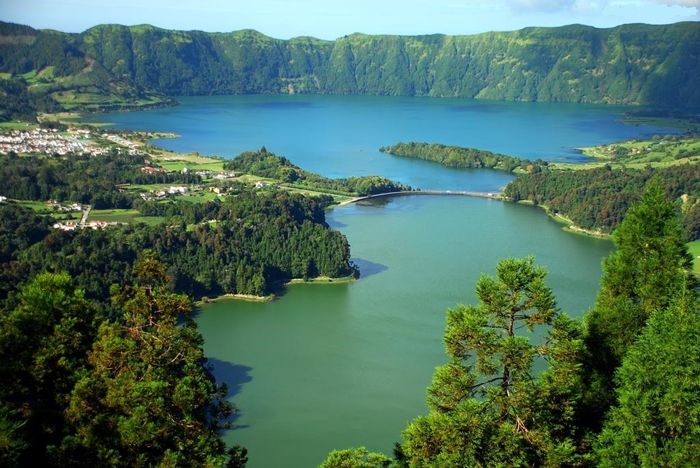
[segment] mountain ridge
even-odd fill
[[[356,33],[331,41],[305,36],[279,40],[250,29],[228,32],[181,31],[164,29],[149,25],[97,25],[81,33],[65,33],[0,22],[0,72],[17,78],[52,67],[58,76],[72,76],[83,70],[91,59],[114,81],[136,95],[157,97],[185,95],[305,93],[453,97],[515,101],[562,102],[700,108],[700,88],[693,83],[700,74],[700,22],[683,22],[660,26],[634,24],[603,28],[576,24],[551,28],[531,27],[509,32],[488,32],[470,35],[371,35]],[[31,93],[41,90],[30,78],[28,88]]]

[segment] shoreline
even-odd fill
[[[239,301],[265,303],[274,301],[282,295],[273,293],[268,295],[262,296],[248,294],[232,293],[228,293],[213,297],[203,297],[194,302],[197,307],[207,304],[231,300]],[[274,285],[273,289],[275,289],[302,284],[345,284],[354,282],[357,280],[353,275],[343,277],[333,278],[325,276],[321,276],[307,279],[299,278],[294,278],[281,284]]]
[[[518,204],[535,206],[544,210],[548,217],[564,227],[562,228],[565,232],[603,240],[611,240],[612,238],[611,234],[606,233],[599,230],[589,230],[576,225],[574,222],[565,216],[559,213],[553,213],[551,209],[546,205],[540,204],[536,204],[530,200],[521,200],[515,203]]]
[[[162,154],[151,155],[155,160],[170,161],[181,161],[193,163],[192,159],[200,159],[209,163],[214,163],[228,160],[219,156],[203,155],[196,153],[187,154],[168,150],[156,144],[153,140],[176,139],[182,137],[176,133],[144,130],[131,131],[133,139],[144,145],[150,146]],[[392,192],[354,197],[330,204],[327,209],[338,208],[366,200],[376,198],[417,195],[461,195],[503,201],[507,201],[500,192],[485,193],[477,192],[422,190],[410,190],[412,191]],[[562,229],[567,232],[599,239],[611,240],[611,235],[602,231],[582,228],[574,223],[571,219],[560,213],[553,213],[549,207],[540,203],[538,206],[545,210],[548,216],[558,223],[563,225]],[[97,112],[74,111],[51,114],[42,114],[43,120],[51,120],[51,116],[61,123],[62,118],[68,118],[68,124],[79,125],[108,126],[112,124],[100,122],[85,122],[81,119]],[[591,162],[604,164],[612,161],[594,150],[598,147],[576,147],[577,151],[591,159]],[[274,299],[274,294],[269,296],[233,295],[228,294],[220,297],[229,297],[234,299],[254,301],[269,301]],[[306,283],[313,283],[322,284],[340,282],[336,280],[315,278],[309,280],[293,279],[283,285]],[[147,110],[146,109],[119,109],[126,112]],[[318,190],[318,193],[332,196],[337,194]],[[516,203],[527,204],[535,204],[527,200],[521,200]],[[609,144],[621,144],[629,141],[626,140]],[[572,167],[587,164],[573,163]],[[220,298],[209,299],[210,302]],[[178,105],[177,100],[174,105]],[[685,119],[675,119],[681,121]]]

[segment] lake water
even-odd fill
[[[565,104],[485,102],[476,100],[358,96],[260,96],[183,97],[180,106],[140,112],[111,114],[93,118],[114,123],[117,128],[147,129],[178,133],[181,138],[156,141],[159,145],[172,150],[230,157],[265,146],[269,151],[284,156],[305,169],[333,178],[363,175],[381,175],[423,189],[493,191],[507,185],[510,175],[493,171],[463,171],[445,168],[428,162],[398,158],[380,153],[378,148],[401,142],[415,141],[472,147],[533,159],[580,161],[586,159],[575,148],[659,133],[657,128],[627,125],[622,122],[624,108]]]
[[[435,366],[445,362],[442,341],[446,309],[460,303],[474,303],[474,286],[481,272],[493,273],[498,260],[507,256],[535,255],[538,263],[549,268],[549,282],[564,309],[578,315],[592,303],[598,285],[601,258],[610,252],[611,243],[568,234],[537,208],[475,198],[412,196],[392,199],[387,204],[353,205],[331,211],[328,219],[347,236],[364,276],[356,283],[333,285],[292,285],[280,300],[264,304],[230,301],[207,305],[197,321],[205,338],[205,351],[212,360],[217,377],[227,382],[232,390],[233,401],[240,409],[239,428],[229,433],[226,440],[242,444],[250,450],[250,467],[315,467],[331,449],[358,445],[389,453],[409,420],[425,412],[425,392]]]
[[[549,268],[548,281],[564,310],[578,317],[592,304],[599,283],[601,259],[610,252],[612,243],[566,233],[539,208],[457,196],[408,196],[333,209],[327,213],[328,222],[346,235],[363,278],[351,284],[291,286],[280,299],[270,303],[225,301],[205,306],[197,320],[217,379],[229,384],[231,398],[240,412],[226,441],[248,447],[251,467],[305,467],[317,465],[331,449],[362,445],[388,453],[409,421],[425,411],[425,391],[435,367],[445,361],[442,339],[446,309],[460,303],[474,303],[474,285],[482,272],[493,273],[498,260],[505,257],[535,255],[537,263]],[[567,105],[474,102],[468,100],[309,96],[240,96],[183,99],[180,107],[96,117],[123,127],[177,132],[182,137],[157,142],[173,150],[230,156],[264,146],[305,168],[332,177],[368,174],[380,174],[422,188],[494,191],[506,184],[511,176],[497,172],[448,169],[431,163],[396,158],[378,153],[378,147],[402,141],[426,141],[475,147],[533,158],[580,160],[574,148],[651,134],[660,129],[623,125],[619,108]]]

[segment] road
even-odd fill
[[[91,210],[91,205],[84,205],[83,207],[83,211],[81,219],[79,225],[80,228],[84,228],[87,222],[89,214]]]

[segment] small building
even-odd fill
[[[223,173],[219,173],[213,178],[220,180],[228,179],[230,178],[234,178],[237,176],[235,172],[221,172]]]
[[[104,229],[110,225],[116,225],[116,223],[110,223],[103,221],[92,221],[88,223],[87,227],[88,227],[94,230]]]
[[[166,172],[167,171],[163,168],[150,166],[145,166],[140,169],[142,173],[149,174],[153,174]]]
[[[64,223],[57,223],[53,224],[52,228],[66,231],[72,231],[77,229],[79,225],[75,222],[66,222]]]

